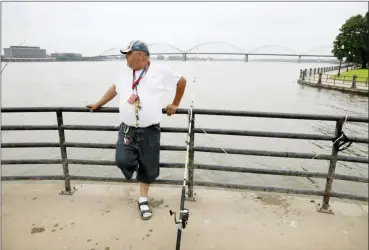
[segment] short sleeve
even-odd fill
[[[123,71],[118,78],[116,84],[115,82],[116,90],[117,94],[121,94],[122,90],[122,86],[127,83],[128,79],[128,75],[126,71]]]
[[[164,68],[165,76],[165,81],[167,86],[171,88],[176,86],[182,75],[176,71],[169,68],[170,67],[166,67]]]
[[[119,79],[115,84],[115,89],[117,94],[120,94],[121,82]]]

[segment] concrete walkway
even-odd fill
[[[179,211],[180,187],[156,186],[151,190],[151,202],[153,209],[153,219],[143,222],[139,217],[136,201],[138,191],[137,184],[98,184],[73,182],[78,189],[74,195],[70,196],[59,195],[63,183],[37,182],[2,182],[2,250],[69,250],[174,250],[177,230],[174,220],[169,214],[169,209]],[[316,212],[315,203],[322,201],[321,197],[293,196],[271,193],[217,190],[195,187],[197,202],[186,201],[186,206],[190,211],[189,224],[183,232],[181,250],[240,250],[244,249],[255,250],[368,250],[368,204],[334,199],[331,203],[335,215]]]

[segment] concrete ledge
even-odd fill
[[[96,184],[75,182],[77,190],[72,196],[58,194],[61,190],[61,183],[11,182],[3,182],[2,239],[3,249],[12,250],[63,250],[67,249],[106,250],[175,250],[177,228],[169,212],[170,208],[178,213],[181,187],[154,186],[151,191],[151,202],[153,209],[153,216],[151,220],[143,221],[139,218],[136,201],[138,194],[137,185],[127,184]],[[265,250],[317,250],[368,250],[368,203],[332,199],[331,205],[334,214],[318,213],[314,204],[321,201],[322,197],[314,197],[256,192],[218,190],[196,187],[196,202],[187,201],[186,206],[190,211],[189,223],[182,235],[181,250],[211,249],[222,250],[250,249]]]
[[[316,88],[322,89],[327,89],[334,90],[342,92],[355,94],[365,96],[369,96],[369,92],[368,89],[355,88],[355,89],[348,87],[336,86],[325,84],[318,84],[301,80],[299,79],[297,82],[298,84],[305,85]]]

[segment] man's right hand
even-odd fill
[[[101,107],[99,105],[95,104],[90,104],[86,106],[86,107],[90,108],[90,112],[93,112],[99,109]]]
[[[116,86],[114,83],[107,91],[104,95],[98,102],[94,104],[90,104],[86,106],[86,107],[90,108],[90,112],[93,112],[97,110],[104,105],[114,98],[117,94],[116,90]]]

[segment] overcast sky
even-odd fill
[[[158,3],[112,3],[95,3],[91,2],[77,3],[58,3],[54,2],[34,3],[6,3],[2,2],[2,49],[11,45],[18,45],[25,40],[24,45],[33,46],[39,46],[46,49],[48,54],[55,52],[70,52],[81,53],[85,56],[93,56],[111,48],[124,47],[131,39],[140,39],[150,43],[166,43],[185,50],[199,43],[217,41],[232,43],[248,51],[261,46],[278,45],[290,48],[290,50],[281,48],[266,48],[258,52],[290,52],[294,51],[302,53],[321,46],[330,46],[344,21],[352,15],[363,14],[368,10],[368,3],[362,2],[342,2],[320,3],[316,2],[264,3],[218,3],[214,2],[198,3]],[[219,50],[226,52],[236,51],[231,46],[202,46],[198,51]],[[168,47],[158,46],[152,48],[164,52],[175,51]],[[329,53],[330,49],[328,47],[312,50],[317,53]],[[117,50],[109,54],[118,54]]]

